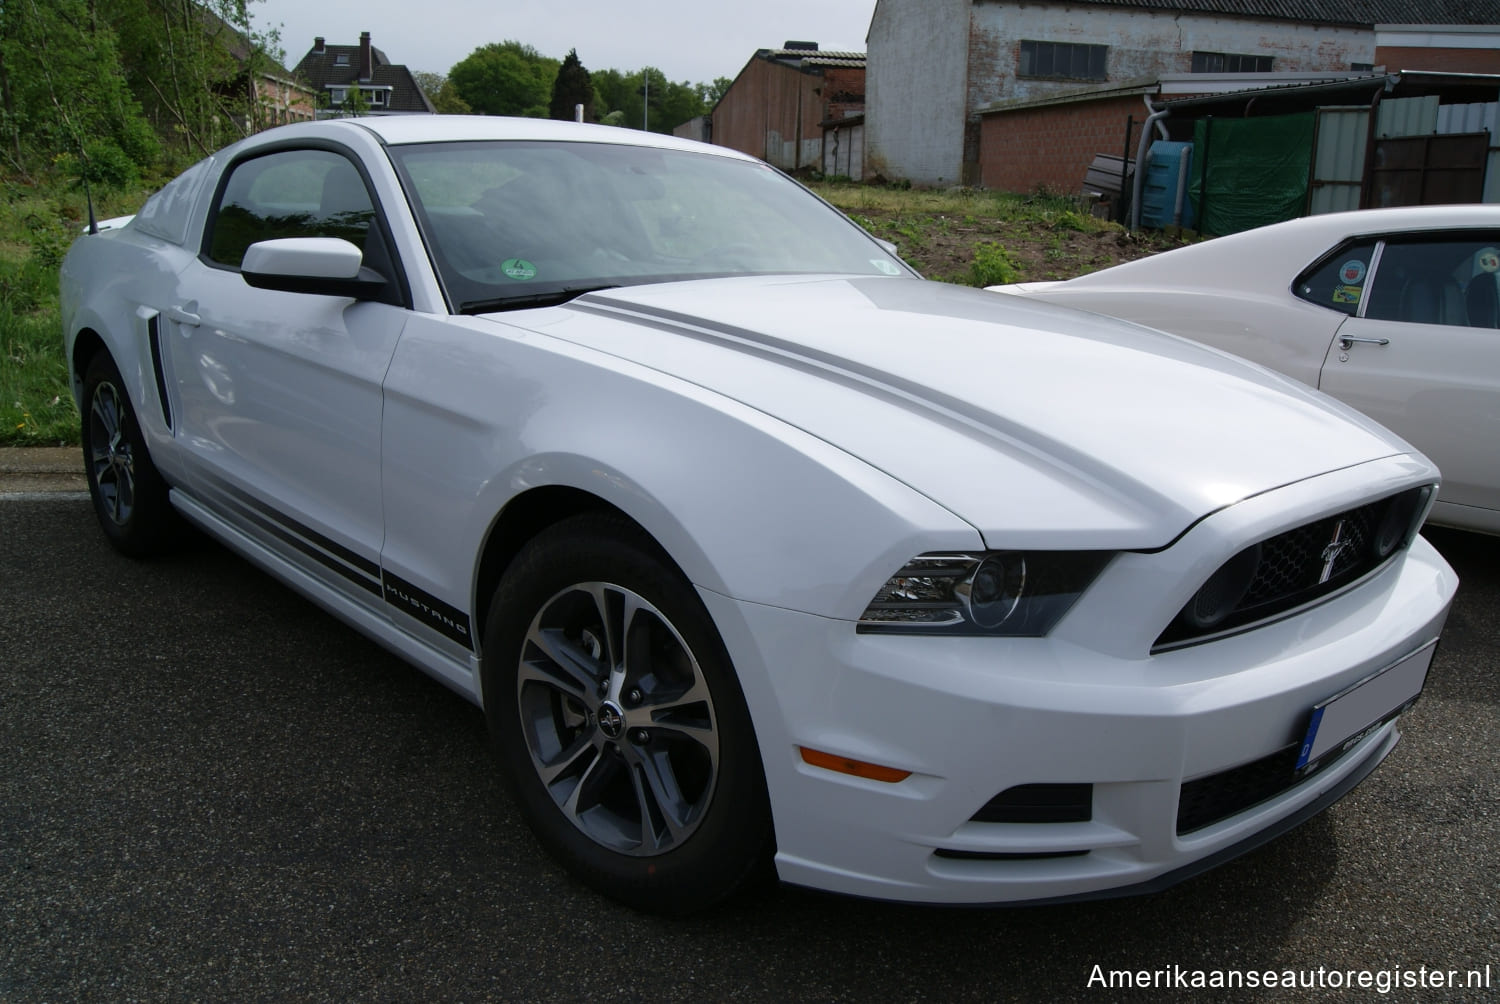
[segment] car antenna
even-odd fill
[[[88,219],[88,235],[96,235],[100,232],[91,195],[91,190],[87,176],[89,168],[89,160],[82,143],[75,138],[75,144],[78,148],[80,165],[80,179],[85,191]]]
[[[100,232],[96,217],[94,206],[92,200],[90,187],[87,180],[86,171],[80,176],[85,190],[88,218],[88,233],[91,235],[96,235]]]

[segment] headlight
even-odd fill
[[[857,630],[861,632],[984,635],[1039,637],[1049,632],[1113,556],[1111,552],[1039,552],[995,551],[978,553],[941,553],[921,555],[906,564],[882,586],[861,616]]]

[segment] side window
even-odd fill
[[[1365,294],[1377,241],[1373,238],[1346,245],[1300,276],[1294,285],[1294,293],[1304,300],[1351,315],[1355,315]]]
[[[372,200],[356,167],[344,156],[323,149],[276,152],[242,162],[232,169],[213,220],[207,248],[209,257],[217,263],[238,268],[249,245],[268,239],[315,236],[340,237],[365,250],[374,212]]]
[[[1500,327],[1500,233],[1478,233],[1460,240],[1387,239],[1364,316],[1371,319],[1415,323],[1492,328]]]

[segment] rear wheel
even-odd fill
[[[772,845],[769,812],[760,760],[750,718],[726,653],[697,595],[643,535],[622,520],[585,515],[543,532],[522,551],[502,581],[486,623],[483,681],[486,711],[502,760],[527,820],[547,847],[577,875],[609,896],[641,909],[681,914],[711,905],[741,887],[767,863]]]
[[[175,520],[167,494],[167,486],[153,463],[117,367],[106,351],[95,352],[85,369],[81,435],[89,489],[98,521],[113,545],[123,553],[138,558],[165,551],[173,535]]]

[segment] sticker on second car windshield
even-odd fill
[[[1355,259],[1346,262],[1340,269],[1340,278],[1345,284],[1356,285],[1361,283],[1366,273],[1366,266],[1363,261]]]
[[[514,280],[529,280],[535,278],[537,271],[536,267],[529,261],[517,258],[505,260],[502,264],[502,270],[506,276]]]
[[[871,264],[885,274],[894,276],[902,274],[899,266],[888,260],[884,259],[871,259]]]
[[[1488,273],[1494,273],[1500,270],[1500,251],[1493,247],[1486,247],[1480,251],[1476,257],[1476,263],[1479,270]]]
[[[1338,286],[1333,290],[1332,303],[1359,304],[1361,296],[1361,286]]]

